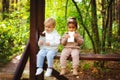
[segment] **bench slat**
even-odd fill
[[[80,58],[78,59],[83,60],[92,60],[105,61],[120,61],[120,54],[80,54]],[[55,59],[59,59],[60,58],[60,54],[59,54],[55,56]],[[72,58],[70,57],[67,59],[72,60]]]

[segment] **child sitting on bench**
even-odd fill
[[[77,70],[79,63],[79,57],[80,45],[82,45],[84,41],[83,39],[77,31],[76,33],[77,27],[77,23],[76,18],[69,18],[68,22],[67,23],[68,32],[63,35],[60,42],[62,42],[60,43],[64,46],[64,50],[63,48],[60,59],[61,71],[60,75],[62,75],[66,74],[66,67],[67,63],[66,65],[67,61],[67,59],[71,54],[73,65],[73,75],[78,75],[78,71]]]
[[[38,44],[40,48],[40,49],[37,55],[37,66],[36,75],[38,75],[42,73],[43,71],[43,66],[45,57],[46,57],[48,65],[47,72],[46,70],[45,76],[49,77],[49,75],[50,77],[52,73],[53,61],[55,55],[56,55],[58,48],[58,46],[60,42],[60,36],[56,30],[55,29],[56,23],[55,25],[55,20],[53,18],[49,18],[47,19],[46,19],[44,23],[45,27],[45,32],[44,30],[45,36],[45,37],[40,36],[38,43]]]

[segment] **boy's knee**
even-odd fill
[[[47,54],[47,56],[46,54],[47,58],[54,58],[55,54]]]
[[[44,57],[45,57],[45,54],[39,53],[38,52],[37,57],[41,57],[39,56]]]

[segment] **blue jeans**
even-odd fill
[[[56,50],[49,50],[44,48],[40,50],[37,55],[37,67],[43,68],[44,60],[46,56],[47,59],[48,67],[52,67],[53,65],[53,61],[54,57],[56,54],[57,53]]]

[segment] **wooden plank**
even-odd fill
[[[37,46],[37,40],[38,36],[37,38],[38,35],[36,25],[37,27],[36,23],[36,19],[37,13],[36,14],[37,4],[36,6],[37,1],[36,3],[37,0],[30,0],[30,80],[35,80],[36,64],[36,60]]]
[[[38,47],[37,43],[39,35],[40,34],[43,32],[44,28],[43,24],[44,22],[45,8],[45,0],[30,0],[30,80],[36,80],[35,71],[36,73],[36,55],[38,51]],[[44,80],[44,77],[41,76],[41,79],[38,80]]]
[[[80,58],[78,59],[83,60],[92,60],[105,61],[120,61],[120,54],[80,54]],[[55,59],[59,59],[60,58],[60,54],[59,53],[56,57],[55,55]],[[72,60],[72,58],[70,57],[67,59]]]
[[[68,78],[63,75],[60,75],[60,74],[57,70],[53,69],[52,75],[59,80],[70,80]]]
[[[44,30],[44,26],[45,14],[45,0],[38,0],[36,4],[37,5],[36,12],[37,10],[36,14],[37,12],[36,20],[37,18],[37,24],[36,22],[37,26],[36,24],[38,32],[38,36],[39,38],[40,33],[41,35]]]
[[[28,43],[25,50],[23,54],[17,67],[14,75],[13,80],[20,80],[21,77],[26,64],[29,56],[30,50],[30,43],[28,41]]]
[[[80,54],[80,60],[93,60],[106,61],[120,61],[120,54]]]

